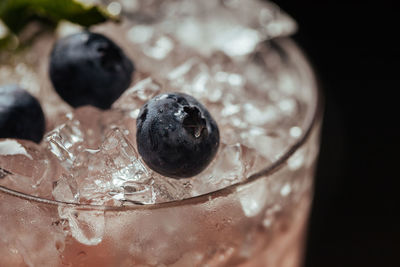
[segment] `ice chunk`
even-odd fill
[[[269,190],[268,183],[268,179],[260,179],[256,181],[239,187],[238,188],[238,197],[244,213],[248,217],[252,217],[256,216],[266,207],[268,199],[272,199],[271,198],[268,191]]]
[[[26,140],[6,139],[0,139],[0,185],[4,186],[17,191],[47,198],[51,195],[52,182],[60,176],[63,170],[63,169],[52,155],[48,153],[38,145],[32,142]]]
[[[189,0],[185,1],[165,1],[161,4],[151,1],[139,4],[137,13],[132,16],[132,20],[126,33],[126,39],[131,42],[130,50],[138,65],[143,70],[156,73],[157,78],[163,78],[173,69],[194,56],[213,58],[216,53],[222,53],[236,61],[240,61],[246,58],[251,58],[258,45],[267,39],[290,34],[295,31],[295,23],[275,5],[257,0],[245,1],[226,1],[216,0],[200,1]]]
[[[101,144],[105,138],[105,136],[113,127],[120,127],[127,135],[132,136],[135,132],[134,128],[135,124],[132,118],[125,116],[125,113],[117,109],[111,110],[103,111],[91,106],[86,106],[75,109],[74,112],[66,115],[66,121],[55,129],[47,134],[45,138],[44,146],[52,152],[66,169],[71,169],[73,163],[79,154],[86,149],[97,149]]]
[[[166,36],[160,36],[160,37],[156,39],[147,46],[146,45],[143,49],[144,54],[157,60],[162,60],[167,57],[169,53],[173,50],[174,46],[172,39]]]
[[[215,41],[215,45],[219,50],[223,51],[228,55],[232,57],[237,56],[241,56],[249,54],[254,51],[255,47],[259,43],[260,39],[259,35],[258,35],[257,31],[250,29],[238,26],[230,29],[222,32],[223,34],[219,35],[219,36]]]
[[[170,201],[179,200],[191,197],[192,182],[184,179],[179,180],[171,178],[164,177],[155,173],[153,173],[154,184],[153,185],[155,193],[155,203],[169,202]]]
[[[178,180],[167,178],[151,171],[142,161],[136,150],[125,136],[117,129],[110,136],[108,141],[103,146],[103,150],[107,151],[107,153],[113,159],[114,163],[111,167],[112,190],[108,193],[113,196],[113,199],[119,200],[125,202],[125,201],[136,204],[150,204],[181,199],[188,196],[187,188],[187,184]]]
[[[52,194],[55,200],[65,202],[78,202],[79,198],[79,196],[77,190],[77,184],[75,178],[69,175],[63,174],[60,179],[54,182],[53,185],[53,189]]]
[[[265,1],[251,0],[246,2],[229,0],[225,1],[213,0],[207,1],[184,1],[184,3],[173,1],[164,1],[162,7],[158,11],[157,17],[163,17],[163,22],[155,25],[156,31],[173,35],[179,42],[205,55],[209,56],[216,51],[222,51],[231,56],[241,56],[246,55],[252,52],[258,43],[264,40],[291,34],[296,30],[296,25],[294,21],[280,10],[276,5]],[[149,36],[150,29],[145,29],[145,36]],[[138,29],[134,28],[134,32],[139,31],[143,31],[143,26]],[[137,42],[136,36],[133,40]]]
[[[78,241],[86,245],[91,246],[99,244],[102,240],[104,235],[105,224],[104,211],[90,210],[76,210],[70,207],[59,206],[58,211],[60,218],[68,221],[70,227],[70,231],[73,237]]]
[[[11,139],[7,139],[0,142],[0,155],[6,156],[17,155],[22,155],[29,158],[31,160],[33,160],[32,156],[27,152],[26,148],[22,145],[16,140]]]
[[[85,148],[91,148],[98,147],[102,139],[102,112],[97,108],[90,106],[86,106],[75,109],[74,113],[68,113],[65,117],[66,122],[57,127],[46,135],[44,145],[58,158],[65,168],[69,169],[78,154]]]
[[[74,163],[72,170],[72,174],[76,179],[78,186],[80,201],[100,204],[104,204],[114,199],[120,201],[128,201],[142,203],[154,203],[154,195],[150,173],[139,158],[137,152],[130,142],[118,128],[114,128],[107,136],[100,148],[96,150],[92,150],[86,149],[79,154]]]
[[[127,35],[130,41],[131,41],[138,44],[145,43],[149,41],[153,35],[154,31],[154,28],[148,25],[135,25],[137,26],[133,26],[127,33]]]
[[[80,147],[83,141],[83,134],[79,127],[80,123],[79,121],[70,121],[66,123],[59,126],[55,129],[47,134],[45,138],[45,143],[50,152],[54,154],[59,160],[64,167],[68,169],[72,164],[75,158],[76,154]]]
[[[268,1],[252,0],[246,2],[235,0],[225,0],[223,2],[239,20],[243,22],[259,32],[262,35],[263,39],[271,39],[276,37],[289,35],[296,31],[297,27],[296,22],[279,8],[278,6],[273,3]]]
[[[122,94],[120,98],[113,104],[113,108],[131,111],[133,115],[130,116],[136,119],[138,112],[142,105],[155,96],[161,92],[162,88],[161,84],[156,81],[150,77],[144,79],[137,82],[134,86],[130,88]]]
[[[246,103],[243,105],[244,117],[245,120],[253,125],[260,126],[265,125],[272,122],[275,122],[279,116],[279,114],[276,107],[272,105],[257,106],[253,103]]]
[[[191,17],[186,19],[183,23],[177,24],[176,36],[180,42],[199,51],[205,55],[210,55],[215,51],[222,51],[231,56],[242,56],[251,53],[259,42],[260,38],[257,32],[258,31],[237,25],[233,21],[223,20],[217,17],[209,17],[206,19],[200,19]]]
[[[265,161],[255,150],[238,143],[231,145],[227,145],[222,143],[218,153],[215,159],[205,171],[193,178],[191,182],[192,186],[192,195],[194,196],[199,195],[220,189],[244,180],[256,170],[259,170]]]
[[[167,75],[168,88],[174,88],[192,95],[197,98],[202,102],[214,104],[224,99],[226,95],[234,92],[238,92],[243,87],[244,83],[243,77],[229,69],[231,62],[226,62],[228,59],[222,56],[220,57],[216,56],[213,60],[205,60],[199,57],[194,57],[190,58],[170,71]],[[223,67],[221,61],[225,61],[225,66]]]
[[[191,58],[171,71],[167,76],[169,83],[169,87],[178,89],[182,91],[192,95],[197,98],[204,98],[208,93],[213,86],[209,84],[212,82],[210,70],[206,63],[201,61],[199,58]]]
[[[188,189],[189,185],[185,182],[167,178],[152,172],[142,161],[135,148],[119,128],[115,128],[108,134],[100,148],[95,150],[87,149],[83,150],[76,158],[71,171],[72,179],[76,179],[78,194],[74,193],[74,185],[71,185],[71,180],[66,180],[60,181],[60,186],[62,186],[66,193],[61,193],[59,197],[66,197],[75,200],[78,196],[81,203],[87,203],[103,205],[148,204],[152,204],[158,202],[165,202],[184,198],[190,196]]]
[[[265,163],[266,165],[274,161],[279,158],[284,151],[286,141],[281,138],[282,132],[267,132],[267,130],[262,131],[257,131],[258,128],[252,127],[246,131],[244,131],[240,134],[241,140],[243,143],[255,150],[266,159]]]

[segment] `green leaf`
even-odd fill
[[[118,18],[112,15],[99,5],[85,5],[75,0],[0,0],[0,18],[12,32],[17,33],[21,31],[28,22],[37,19],[44,20],[55,24],[61,20],[66,20],[87,27],[91,25],[103,22],[109,19],[118,20]]]

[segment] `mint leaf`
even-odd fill
[[[116,20],[119,19],[113,16],[100,6],[96,5],[85,5],[75,0],[0,0],[0,18],[9,29],[16,34],[22,30],[26,24],[35,19],[44,20],[54,24],[61,20],[66,20],[87,27],[91,25],[103,22],[109,19]]]

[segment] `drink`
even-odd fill
[[[45,76],[47,62],[40,62],[50,51],[53,37],[43,37],[26,55],[18,56],[0,71],[11,79],[20,76],[30,77],[28,89],[32,91],[36,88],[50,122],[49,130],[58,125],[56,129],[48,133],[40,145],[9,139],[0,141],[1,162],[0,177],[0,266],[290,266],[300,266],[306,224],[312,193],[312,179],[317,155],[320,118],[318,96],[311,70],[298,48],[286,35],[294,30],[293,22],[273,6],[250,1],[244,5],[234,1],[200,3],[192,1],[166,1],[162,6],[149,2],[139,7],[127,7],[132,14],[141,13],[120,25],[105,25],[95,29],[117,40],[138,67],[132,85],[108,110],[102,111],[92,107],[81,107],[74,110],[57,98]],[[219,124],[221,143],[216,157],[204,171],[194,177],[177,180],[161,176],[147,167],[136,152],[135,123],[140,107],[153,96],[168,91],[181,91],[194,96],[206,106]],[[255,18],[242,15],[245,9],[260,11]],[[192,33],[202,33],[200,38]]]

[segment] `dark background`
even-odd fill
[[[306,0],[285,1],[277,0],[277,4],[296,19],[299,25],[299,31],[294,37],[298,44],[304,49],[316,71],[325,96],[325,114],[322,132],[322,144],[316,182],[316,189],[309,230],[305,267],[361,266],[365,267],[374,266],[383,267],[400,266],[400,202],[398,198],[400,187],[395,186],[399,176],[400,161],[399,100],[397,92],[399,88],[400,70],[398,63],[400,46],[396,39],[400,33],[400,10],[394,1],[313,1]]]

